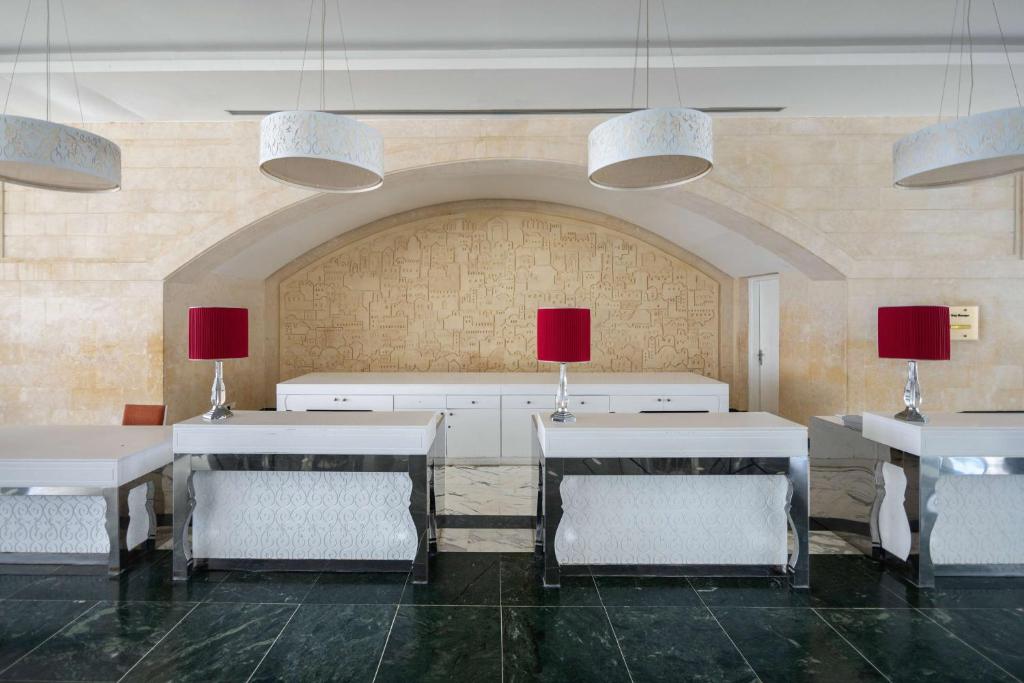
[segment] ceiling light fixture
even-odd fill
[[[960,12],[961,0],[955,0],[953,17],[937,123],[908,135],[895,143],[893,150],[893,176],[895,185],[910,188],[928,188],[959,184],[1008,174],[1024,170],[1024,109],[1010,59],[995,0],[992,5],[1018,107],[972,114],[974,82],[973,55],[973,38],[971,32],[971,13],[973,0],[963,0],[964,12]],[[942,121],[953,41],[958,22],[962,25],[956,100],[956,119]],[[966,102],[967,116],[960,117],[960,84],[963,79],[965,38],[969,61],[969,90]]]
[[[635,98],[639,58],[641,18],[645,18],[645,109],[612,118],[596,126],[588,135],[588,174],[591,184],[606,189],[636,190],[664,188],[683,184],[706,175],[713,167],[712,119],[707,114],[697,110],[683,107],[664,0],[660,0],[665,29],[671,57],[678,107],[650,108],[650,33],[649,0],[639,0],[638,9],[631,106]]]
[[[45,72],[46,108],[45,119],[8,115],[7,110],[33,0],[28,0],[15,60],[0,122],[0,181],[42,189],[71,192],[106,192],[121,189],[121,149],[110,140],[82,129],[50,121],[51,96],[51,41],[50,0],[45,0],[45,24],[46,60]],[[81,122],[84,127],[81,104],[64,3],[59,0]]]
[[[379,131],[355,119],[325,111],[325,39],[327,15],[327,0],[321,0],[320,55],[320,111],[299,110],[306,53],[304,49],[295,110],[278,112],[263,118],[260,128],[260,170],[266,175],[285,184],[326,192],[347,193],[367,191],[380,187],[383,181],[383,140]],[[352,108],[355,104],[340,8],[336,0],[336,6]],[[305,47],[308,50],[309,30],[316,0],[311,0]]]

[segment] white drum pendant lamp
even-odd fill
[[[20,40],[3,112],[0,116],[0,181],[36,188],[70,192],[106,192],[121,189],[121,149],[108,139],[81,129],[50,121],[50,1],[46,1],[46,119],[9,115],[6,111],[21,51]],[[27,5],[21,37],[23,39],[32,2]],[[77,96],[78,90],[69,40],[68,49]],[[60,9],[64,17],[65,35],[69,34],[62,0]]]
[[[636,190],[664,188],[683,184],[701,177],[713,169],[712,118],[702,111],[682,107],[681,98],[665,4],[661,1],[661,10],[671,57],[678,107],[650,108],[650,35],[649,0],[642,0],[638,6],[636,56],[639,57],[641,18],[645,19],[646,65],[645,108],[612,118],[593,128],[588,137],[588,176],[591,184],[605,189]],[[635,58],[631,98],[635,95],[639,60]]]
[[[894,145],[894,183],[900,186],[914,188],[939,187],[989,178],[1024,170],[1024,107],[980,113],[927,127],[901,139]]]
[[[939,109],[939,122],[908,135],[896,142],[893,148],[893,181],[895,185],[908,188],[933,188],[970,182],[1024,171],[1024,109],[1003,34],[995,0],[991,4],[1000,33],[1010,75],[1017,97],[1018,107],[972,114],[973,76],[973,40],[970,32],[972,0],[963,0],[964,10],[960,10],[962,0],[955,0],[953,24],[948,54],[952,54],[954,29],[960,22],[967,36],[961,35],[961,52],[964,42],[968,44],[970,90],[967,96],[967,115],[960,118],[958,105],[957,117],[947,121],[940,121],[949,71],[949,56],[947,60]],[[958,90],[956,100],[959,106],[961,73],[957,76]]]
[[[260,129],[260,170],[265,175],[286,184],[324,192],[349,193],[368,191],[381,186],[383,181],[383,140],[379,131],[350,117],[322,111],[299,110],[277,112],[263,118]],[[321,0],[321,71],[320,85],[321,109],[324,109],[326,0]],[[317,1],[311,0],[310,17]],[[345,48],[346,73],[348,72],[347,52]],[[338,7],[338,20],[341,27],[340,7]],[[349,75],[349,89],[351,94],[351,79]]]
[[[694,180],[708,173],[713,166],[712,120],[710,116],[697,110],[682,108],[656,108],[641,110],[613,118],[595,127],[588,136],[588,173],[591,184],[608,189],[650,189],[674,186]]]

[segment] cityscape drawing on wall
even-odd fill
[[[672,254],[624,232],[566,216],[494,206],[457,211],[388,228],[347,244],[287,277],[280,284],[280,373],[282,379],[314,371],[418,371],[465,372],[549,370],[535,360],[535,320],[537,307],[575,306],[592,308],[592,363],[581,365],[573,371],[690,371],[714,377],[719,372],[719,284],[711,277]]]

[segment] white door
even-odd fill
[[[748,298],[749,304],[748,361],[748,407],[750,411],[778,412],[779,386],[779,275],[769,275],[750,278]]]
[[[461,462],[469,464],[497,463],[501,455],[501,438],[500,413],[499,409],[462,409],[456,408],[447,410],[446,458],[448,462]]]

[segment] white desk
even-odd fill
[[[929,423],[909,423],[881,413],[863,413],[863,436],[891,448],[891,464],[902,470],[885,479],[880,517],[883,549],[905,562],[915,583],[924,587],[934,586],[935,575],[1024,575],[1024,414],[929,414]]]
[[[117,576],[132,551],[142,545],[151,546],[156,527],[152,503],[154,481],[162,467],[171,462],[171,429],[167,427],[75,426],[0,426],[0,504],[0,562],[25,563],[107,564],[110,573]]]
[[[553,411],[558,379],[557,373],[311,373],[277,384],[277,410],[282,411],[381,411],[430,410],[445,411],[447,426],[446,454],[449,462],[487,464],[531,464],[531,435],[530,416],[535,412]],[[597,413],[686,412],[729,412],[728,384],[693,373],[586,373],[581,367],[570,371],[570,410],[577,414]]]
[[[213,423],[196,418],[174,425],[174,579],[187,579],[197,559],[215,567],[408,570],[411,560],[415,582],[427,581],[426,553],[436,534],[434,488],[442,486],[443,468],[434,469],[433,462],[442,460],[444,443],[443,414],[434,412],[350,413],[236,411],[233,418]]]
[[[547,415],[533,417],[536,450],[542,467],[539,540],[545,551],[545,585],[558,586],[561,572],[584,566],[595,572],[617,574],[660,573],[668,566],[686,565],[685,573],[719,573],[725,566],[740,574],[762,566],[793,569],[793,584],[801,588],[809,585],[807,428],[767,413],[718,413],[685,415],[583,415],[574,423],[553,423]],[[787,519],[792,523],[798,547],[789,555],[787,546]]]

